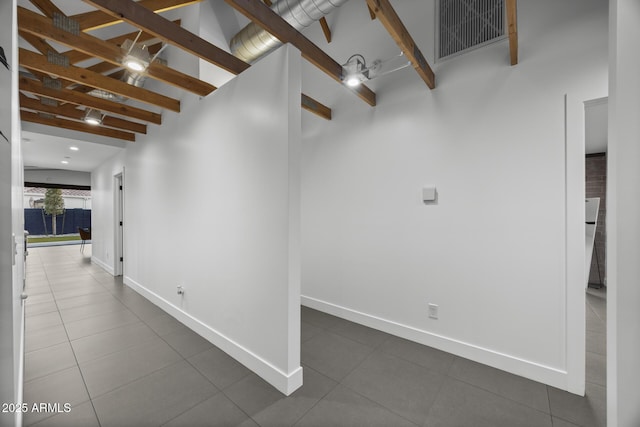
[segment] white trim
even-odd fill
[[[107,272],[112,275],[114,275],[114,271],[113,266],[111,266],[94,256],[91,257],[91,262],[97,265],[103,269]]]
[[[567,372],[563,370],[530,361],[437,334],[361,312],[307,296],[301,296],[302,305],[369,327],[425,345],[472,360],[483,364],[562,389],[567,389]]]
[[[197,319],[129,277],[124,274],[123,279],[124,283],[188,327],[235,359],[286,395],[290,394],[302,385],[303,377],[302,367],[298,367],[288,374],[282,371],[246,348]]]
[[[605,97],[598,98],[585,101],[584,102],[585,107],[591,107],[605,104],[609,104],[608,103],[609,96],[605,96]]]

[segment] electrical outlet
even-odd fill
[[[430,303],[428,305],[428,317],[434,319],[438,319],[438,305]]]

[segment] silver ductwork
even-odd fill
[[[338,7],[344,4],[348,0],[277,0],[272,4],[271,8],[297,30],[302,30],[330,13]],[[253,62],[262,56],[270,52],[282,44],[279,40],[255,23],[250,23],[239,32],[231,39],[230,46],[232,54],[242,60],[249,63]]]

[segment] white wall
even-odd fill
[[[66,185],[87,186],[91,186],[91,176],[89,172],[85,172],[53,169],[28,169],[24,171],[24,178],[25,182],[42,183]]]
[[[351,108],[344,102],[335,104],[332,123],[308,119],[303,122],[302,250],[303,304],[577,393],[584,393],[584,173],[583,118],[573,113],[583,108],[581,101],[607,95],[607,2],[603,0],[578,1],[519,0],[520,65],[509,67],[506,41],[436,64],[437,88],[430,92],[410,68],[386,78],[385,86],[394,90],[379,91],[379,105],[373,109]],[[423,185],[436,185],[439,202],[427,206],[420,200]],[[439,321],[427,318],[428,302],[439,304]]]
[[[0,139],[0,403],[22,403],[23,360],[24,342],[23,323],[24,315],[21,294],[23,289],[24,259],[22,200],[22,162],[20,144],[20,126],[18,108],[17,73],[17,36],[14,32],[16,26],[15,1],[0,2],[0,43],[11,66],[11,72],[0,65],[0,91],[3,95],[0,105],[0,129],[10,142]],[[0,426],[21,425],[21,414],[2,411],[0,415]]]
[[[124,281],[288,395],[303,382],[299,359],[300,321],[299,201],[300,122],[300,55],[295,49],[287,47],[270,56],[205,98],[184,97],[181,114],[164,113],[162,127],[154,127],[123,153],[95,170],[92,175],[93,215],[93,259],[113,272],[113,176],[124,171],[125,210]],[[185,286],[184,297],[177,294],[177,285]]]
[[[640,35],[640,6],[637,1],[625,0],[612,0],[610,12],[611,39],[610,53],[609,142],[608,158],[607,219],[608,276],[607,377],[608,404],[607,409],[607,425],[614,427],[632,427],[640,425],[640,407],[638,400],[638,385],[640,381],[640,341],[637,336],[640,323],[640,311],[637,306],[640,299],[640,267],[637,262],[640,257],[640,231],[638,226],[640,215],[640,196],[638,184],[640,180],[640,169],[638,163],[640,156],[638,116],[640,112],[640,85],[637,78],[640,73],[640,60],[638,54]]]

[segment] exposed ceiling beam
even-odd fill
[[[79,24],[82,31],[88,31],[117,24],[124,21],[118,17],[100,10],[70,16],[70,18],[76,20]],[[201,0],[142,0],[137,4],[155,13],[159,13],[186,6],[200,2]]]
[[[290,43],[296,47],[301,51],[303,57],[323,71],[335,80],[342,84],[342,66],[334,60],[321,49],[304,36],[268,7],[258,0],[225,0],[226,2],[284,43]],[[348,88],[354,91],[357,95],[371,106],[375,106],[376,102],[376,96],[365,84],[354,88]]]
[[[89,86],[139,101],[151,105],[170,110],[176,112],[180,112],[180,101],[148,90],[143,88],[133,86],[98,73],[92,72],[85,69],[73,66],[66,67],[49,62],[45,56],[20,48],[19,51],[19,62],[21,66],[66,79],[82,85]]]
[[[327,120],[332,120],[332,110],[328,107],[324,105],[312,98],[302,93],[301,104],[302,108]]]
[[[88,133],[129,141],[135,141],[135,134],[115,129],[98,126],[93,126],[88,124],[66,119],[43,117],[37,113],[21,110],[21,120],[23,121],[41,124],[45,125]]]
[[[54,13],[58,13],[64,16],[64,13],[56,6],[55,6],[51,0],[29,0],[37,8],[46,16],[50,18],[53,18]]]
[[[506,0],[507,19],[508,27],[509,44],[510,52],[510,62],[512,66],[518,64],[518,43],[517,20],[517,0]]]
[[[332,36],[331,31],[328,25],[327,21],[325,17],[322,17],[319,21],[323,32],[325,37],[327,41],[327,43],[331,43]]]
[[[378,19],[383,25],[412,64],[414,68],[430,89],[435,89],[435,76],[427,61],[397,14],[388,0],[366,0],[368,5]]]
[[[205,40],[163,17],[144,7],[143,2],[137,3],[131,0],[83,0],[87,3],[127,22],[152,34],[169,44],[176,46],[197,56],[234,74],[238,74],[248,68],[248,64]]]
[[[93,58],[93,56],[76,50],[70,50],[63,53],[69,58],[70,63],[76,64],[85,60]],[[133,41],[138,35],[139,31],[135,31],[105,40],[107,42],[120,46],[124,43],[126,39]],[[138,38],[138,43],[145,42],[151,43],[151,41],[157,39],[154,35],[144,32],[142,32]],[[180,26],[181,20],[178,19],[173,22]]]
[[[92,108],[126,117],[132,118],[146,122],[157,124],[161,124],[161,115],[159,114],[135,107],[99,98],[76,91],[65,89],[58,90],[45,87],[38,81],[24,77],[20,77],[19,82],[19,90],[37,95],[55,99],[59,101]]]
[[[372,7],[367,6],[368,8],[369,13],[371,20],[375,20],[376,18],[376,16],[374,12],[371,8]]]
[[[73,105],[63,105],[54,106],[42,104],[41,100],[28,97],[20,92],[20,108],[27,109],[52,114],[58,116],[79,120],[83,120],[85,115],[85,111],[78,109]],[[105,116],[102,125],[132,132],[146,134],[147,130],[147,125],[126,120],[111,116]]]
[[[85,33],[80,33],[76,35],[53,26],[51,20],[27,9],[18,6],[18,23],[21,30],[28,33],[54,41],[119,66],[123,54],[120,48],[113,44],[109,43]],[[146,74],[155,79],[171,85],[194,93],[200,96],[205,96],[215,90],[215,86],[168,67],[158,62],[153,61],[146,70]]]

